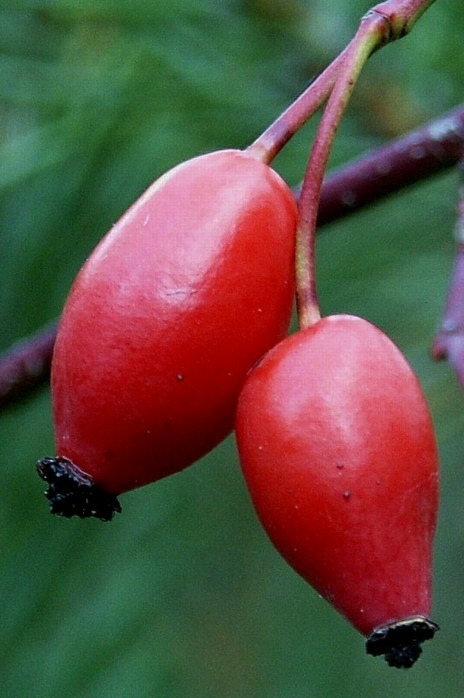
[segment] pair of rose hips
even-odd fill
[[[437,507],[437,453],[429,411],[415,376],[398,349],[381,331],[360,318],[339,315],[325,318],[285,339],[293,308],[296,207],[291,190],[269,166],[241,151],[225,150],[182,163],[155,182],[110,231],[84,265],[72,289],[62,317],[53,358],[52,381],[57,457],[43,459],[38,465],[54,514],[110,519],[119,508],[117,495],[182,470],[216,446],[235,426],[240,460],[255,508],[269,536],[284,558],[368,639],[368,652],[385,655],[392,666],[411,666],[420,652],[420,642],[433,636],[436,627],[428,618],[431,600],[431,554]]]

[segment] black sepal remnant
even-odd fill
[[[121,507],[116,496],[108,493],[94,483],[91,478],[83,473],[69,459],[62,457],[47,457],[37,462],[37,470],[40,476],[48,485],[45,494],[50,503],[50,510],[52,514],[69,518],[76,516],[83,518],[95,517],[105,521],[110,521],[116,513],[121,512]]]
[[[423,616],[418,616],[374,629],[366,641],[366,652],[374,656],[385,655],[385,659],[389,665],[398,668],[411,668],[422,652],[421,642],[432,639],[439,626]]]

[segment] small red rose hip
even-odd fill
[[[52,387],[57,457],[44,459],[37,467],[49,486],[47,492],[53,513],[110,519],[119,506],[116,496],[181,470],[211,450],[232,430],[237,399],[249,368],[271,347],[285,337],[291,317],[294,293],[293,268],[296,208],[291,190],[270,167],[241,151],[226,150],[194,158],[174,168],[153,184],[102,240],[79,273],[66,304],[60,324],[52,363]]]
[[[360,318],[340,315],[328,317],[284,340],[270,351],[249,375],[239,400],[236,422],[236,434],[241,463],[254,506],[269,537],[288,563],[365,636],[368,653],[384,655],[391,666],[410,667],[419,656],[422,641],[431,638],[438,627],[430,621],[432,548],[437,514],[438,488],[438,461],[434,433],[426,402],[416,378],[400,351],[380,330]]]

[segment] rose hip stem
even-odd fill
[[[349,46],[349,44],[334,60],[274,122],[246,149],[247,153],[264,162],[268,165],[291,138],[318,109],[327,99],[335,83],[339,70]]]
[[[329,97],[347,53],[352,50],[352,41],[332,62],[276,120],[246,149],[247,153],[268,164],[270,163],[292,137]],[[372,14],[383,16],[389,25],[389,35],[385,41],[381,41],[374,46],[373,50],[407,34],[417,20],[435,0],[388,0],[377,5],[366,14],[362,20],[370,18]]]
[[[315,280],[315,237],[319,204],[323,178],[334,137],[363,66],[373,51],[384,42],[388,41],[389,25],[383,16],[370,12],[362,20],[359,28],[345,55],[338,77],[321,120],[311,152],[299,199],[299,219],[296,242],[296,262],[295,269],[296,275],[298,319],[300,330],[308,327],[320,319]]]
[[[299,199],[299,221],[296,244],[296,289],[299,327],[303,329],[320,320],[320,314],[316,290],[314,261],[316,226],[323,179],[334,138],[355,85],[364,65],[371,54],[382,46],[405,35],[433,0],[391,0],[375,6],[362,19],[355,37],[342,55],[337,77],[317,132],[306,171]]]

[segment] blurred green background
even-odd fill
[[[33,465],[38,458],[54,453],[49,391],[45,388],[0,415],[0,693],[8,698],[228,697],[232,698],[415,697],[464,696],[464,495],[464,399],[448,365],[431,363],[427,350],[439,319],[453,256],[452,232],[458,180],[457,172],[448,172],[324,230],[318,242],[318,279],[323,312],[344,311],[360,314],[382,327],[403,348],[421,378],[436,422],[442,462],[442,507],[436,545],[434,618],[443,628],[411,672],[398,671],[364,654],[363,639],[282,562],[258,525],[241,478],[233,439],[187,471],[122,498],[123,513],[111,523],[51,518]],[[348,41],[369,2],[349,0],[2,0],[0,7],[0,351],[59,315],[75,273],[101,236],[153,179],[177,162],[210,149],[247,146]],[[441,0],[426,13],[410,36],[375,55],[367,67],[336,142],[331,165],[340,164],[461,102],[464,81],[463,0]],[[310,123],[286,148],[274,165],[292,185],[301,179],[315,125]]]

